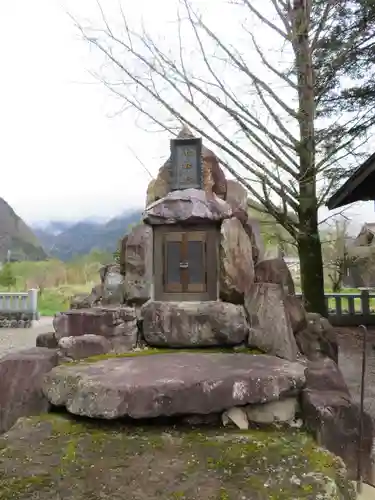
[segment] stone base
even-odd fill
[[[221,346],[239,345],[246,341],[249,329],[243,307],[219,301],[195,302],[166,302],[150,301],[142,307],[143,325],[143,335],[146,342],[152,346],[184,347]]]
[[[336,455],[340,456],[346,465],[350,479],[356,479],[358,457],[360,409],[358,405],[352,401],[350,394],[343,377],[337,365],[330,358],[326,358],[308,363],[306,373],[306,385],[302,392],[302,409],[306,425],[316,434],[317,442]],[[373,423],[370,416],[364,411],[363,420],[363,430],[361,450],[362,476],[365,482],[374,483],[372,459],[371,458],[373,443]]]
[[[156,354],[111,358],[90,363],[69,364],[57,366],[45,377],[43,389],[46,398],[55,406],[64,406],[73,414],[97,418],[112,419],[127,416],[133,418],[151,418],[163,416],[201,414],[205,415],[220,412],[235,406],[264,403],[295,394],[302,388],[305,382],[304,367],[299,364],[264,355],[213,353],[201,353],[174,352],[169,354]]]
[[[49,372],[58,362],[57,350],[40,347],[36,347],[30,349],[22,350],[7,354],[0,359],[0,434],[8,430],[16,421],[20,417],[38,414],[48,411],[49,407],[49,403],[42,393],[41,388],[43,378],[45,373]]]
[[[135,308],[124,306],[118,306],[106,307],[96,307],[85,309],[75,309],[56,315],[53,321],[57,341],[64,337],[79,336],[90,334],[99,335],[105,337],[128,336],[137,337],[137,318]]]

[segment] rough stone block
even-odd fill
[[[145,340],[149,345],[156,346],[182,347],[201,346],[220,346],[241,344],[246,340],[248,332],[248,326],[243,306],[237,306],[233,304],[218,301],[196,302],[166,302],[150,301],[142,307],[143,325],[143,335]]]
[[[21,417],[38,414],[49,410],[49,404],[42,392],[41,388],[44,375],[57,365],[58,361],[57,351],[51,349],[40,347],[36,347],[27,350],[23,350],[8,354],[0,359],[0,433],[6,431]]]

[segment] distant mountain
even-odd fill
[[[73,223],[66,221],[53,222],[46,224],[42,228],[36,224],[34,226],[34,232],[41,242],[45,250],[50,256],[58,258],[65,261],[71,259],[76,256],[88,254],[94,249],[105,251],[113,252],[117,249],[118,242],[128,231],[130,225],[140,222],[142,214],[142,210],[129,211],[106,222],[100,222],[100,218],[93,217],[82,221]]]
[[[12,260],[42,260],[46,258],[46,253],[37,237],[21,218],[17,215],[8,203],[2,198],[0,198],[0,261],[5,261],[9,255]]]

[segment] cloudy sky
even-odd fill
[[[0,195],[27,221],[68,218],[77,219],[93,215],[112,216],[129,208],[143,206],[149,175],[134,156],[134,152],[154,175],[169,150],[168,136],[148,133],[135,126],[133,117],[126,114],[114,115],[115,108],[108,92],[90,76],[88,70],[97,69],[101,62],[80,39],[66,11],[94,20],[97,11],[94,0],[0,0],[0,43],[2,76],[0,82],[0,161],[2,176]],[[164,22],[163,13],[172,0],[126,0],[134,11],[142,12],[156,25]],[[358,220],[375,220],[373,202],[351,208],[350,214]],[[118,4],[117,0],[103,0],[103,5],[110,8]]]
[[[0,43],[2,75],[0,82],[0,163],[3,176],[0,189],[0,195],[26,220],[53,218],[77,218],[92,215],[106,215],[117,214],[128,207],[142,205],[149,177],[132,154],[133,150],[153,173],[158,169],[162,149],[153,147],[154,137],[146,137],[144,132],[136,129],[128,116],[111,117],[112,107],[108,93],[88,75],[87,69],[95,69],[95,61],[85,44],[80,41],[71,21],[65,13],[69,3],[56,0],[2,0],[0,4]],[[167,154],[169,146],[167,136],[164,145]],[[145,152],[145,142],[150,145]]]

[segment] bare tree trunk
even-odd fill
[[[315,147],[314,120],[315,116],[314,78],[311,49],[309,40],[310,6],[310,0],[294,0],[293,10],[294,48],[296,59],[296,67],[298,74],[298,89],[299,107],[298,118],[300,131],[299,160],[300,173],[299,178],[299,232],[297,240],[300,264],[302,290],[307,310],[327,315],[324,292],[323,259],[317,219],[318,204],[316,188]]]

